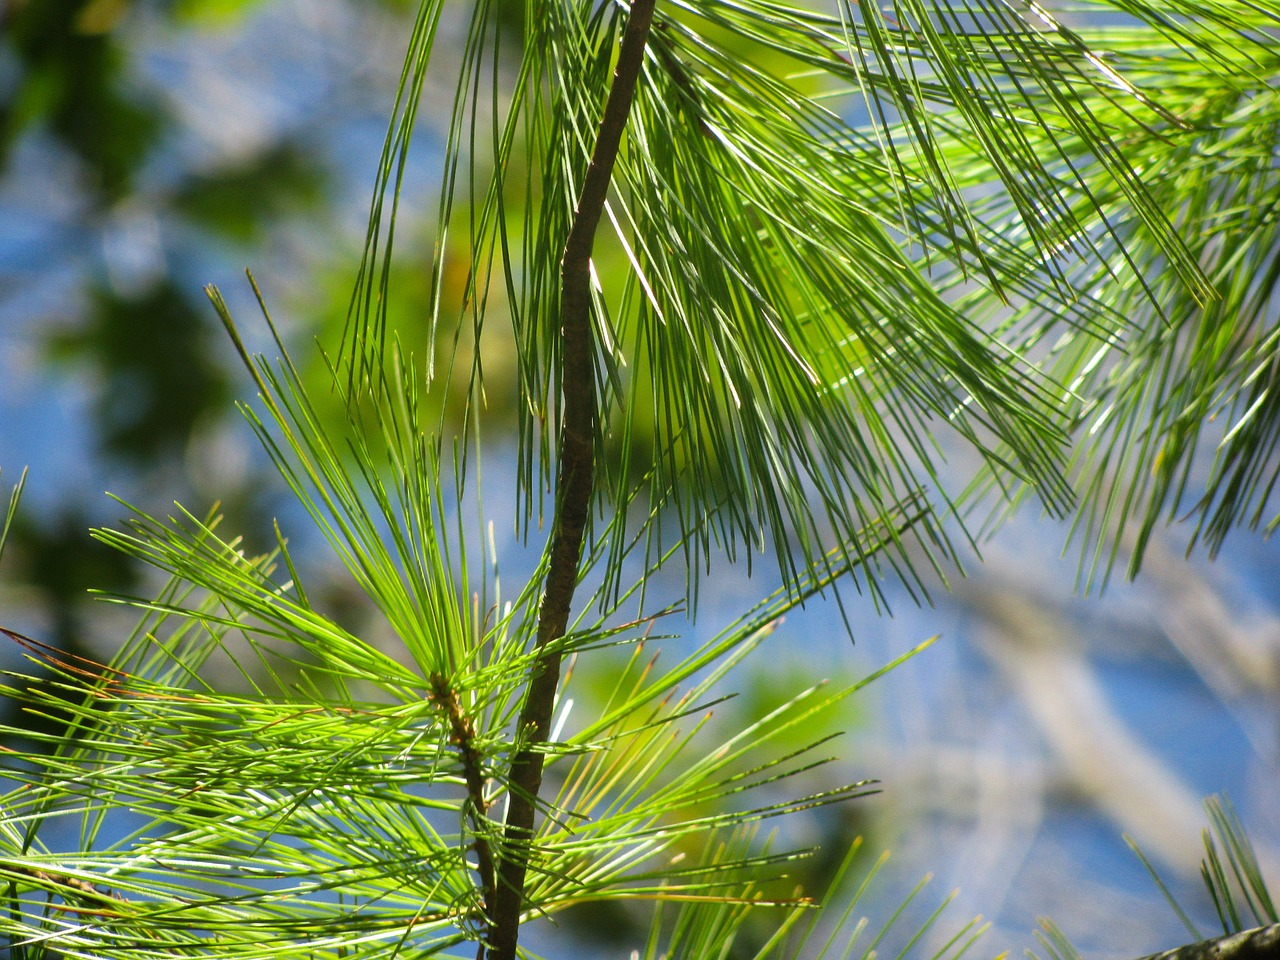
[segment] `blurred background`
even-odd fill
[[[176,500],[200,514],[219,501],[227,526],[261,547],[270,542],[273,517],[286,526],[294,510],[233,405],[253,392],[201,289],[216,283],[250,335],[264,335],[243,270],[251,267],[290,346],[320,381],[324,366],[311,341],[336,345],[358,265],[375,173],[414,9],[407,0],[0,0],[0,477],[6,490],[28,469],[27,493],[0,571],[0,625],[90,657],[107,657],[130,619],[87,592],[147,592],[147,575],[90,540],[89,527],[116,524],[124,511],[106,492],[160,515]],[[1214,562],[1182,553],[1186,537],[1176,529],[1152,548],[1136,583],[1113,582],[1102,597],[1080,597],[1066,528],[1023,510],[924,608],[889,586],[890,612],[852,603],[853,644],[834,605],[814,603],[789,619],[721,722],[775,705],[788,690],[821,677],[855,679],[936,633],[939,643],[871,687],[848,718],[841,761],[822,775],[883,780],[882,794],[790,827],[786,840],[821,843],[829,853],[810,863],[816,880],[860,833],[869,858],[893,850],[870,910],[902,898],[929,871],[928,905],[959,887],[955,918],[983,914],[994,927],[976,949],[980,957],[1031,947],[1038,916],[1051,916],[1090,957],[1135,957],[1191,939],[1122,837],[1131,835],[1208,932],[1213,910],[1198,882],[1204,795],[1226,791],[1251,833],[1272,883],[1280,883],[1280,545],[1239,532]],[[395,312],[412,338],[412,318],[425,316],[441,149],[440,121],[453,96],[447,32],[437,59],[403,199]],[[724,567],[702,585],[700,617],[681,644],[713,632],[775,586],[762,563],[753,577]],[[500,484],[514,453],[490,426],[486,470],[505,577],[529,568]],[[628,955],[644,918],[576,914],[570,925],[584,955]],[[332,606],[360,618],[359,597],[318,551],[312,561]],[[53,722],[0,701],[0,721],[19,726]],[[490,418],[500,426],[509,396],[490,388]],[[18,650],[0,648],[0,668],[25,669]],[[500,383],[501,344],[495,345],[487,382]]]

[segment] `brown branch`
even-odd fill
[[[598,129],[591,160],[581,188],[561,264],[562,409],[555,513],[547,577],[541,602],[536,643],[541,654],[532,672],[517,728],[526,745],[514,756],[510,772],[508,808],[493,908],[489,915],[488,960],[514,960],[532,838],[536,803],[543,774],[543,754],[535,747],[548,739],[562,656],[552,643],[564,635],[579,572],[583,540],[593,492],[597,410],[593,333],[591,324],[590,271],[592,249],[642,64],[656,0],[633,0],[621,41],[619,57]]]
[[[487,836],[486,818],[488,806],[485,790],[486,781],[481,755],[475,746],[475,726],[471,719],[463,713],[456,691],[449,685],[443,676],[438,674],[431,677],[432,689],[431,697],[447,717],[450,729],[450,740],[457,750],[461,762],[468,795],[468,815],[474,831],[474,840],[471,846],[476,853],[477,869],[481,882],[483,913],[488,916],[494,904],[495,870],[492,852]]]
[[[60,896],[65,900],[78,900],[89,908],[86,909],[72,905],[54,905],[54,908],[74,912],[84,912],[107,916],[116,914],[116,905],[127,902],[123,896],[115,892],[103,893],[91,882],[72,876],[60,876],[36,867],[18,863],[0,864],[0,879],[6,875],[24,877],[49,893]]]
[[[1274,960],[1280,956],[1280,923],[1199,942],[1145,957],[1140,960]]]

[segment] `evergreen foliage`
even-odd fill
[[[321,345],[342,418],[325,417],[258,296],[277,356],[252,355],[217,289],[208,293],[258,393],[242,412],[313,528],[378,614],[393,649],[350,630],[312,596],[289,529],[262,555],[222,531],[216,512],[143,513],[94,536],[168,578],[154,595],[110,597],[139,610],[137,629],[107,665],[5,630],[49,676],[0,688],[64,722],[57,732],[19,731],[0,798],[0,933],[22,957],[383,957],[464,954],[514,960],[522,927],[586,902],[653,902],[653,930],[638,956],[727,957],[749,915],[772,917],[759,957],[871,955],[877,944],[834,891],[826,902],[779,882],[798,852],[762,836],[767,821],[864,796],[865,780],[805,793],[800,775],[832,758],[830,736],[807,734],[893,664],[850,686],[793,691],[774,712],[726,736],[705,720],[784,615],[819,592],[876,600],[888,577],[920,595],[952,567],[972,509],[1033,494],[1050,513],[1076,516],[1089,580],[1111,571],[1125,524],[1137,524],[1130,569],[1160,518],[1190,508],[1211,550],[1235,524],[1265,525],[1278,465],[1275,322],[1279,15],[1250,0],[1100,0],[1085,6],[1115,22],[1085,26],[1036,2],[900,0],[890,9],[841,1],[825,12],[764,0],[527,1],[520,17],[495,0],[423,0],[411,33],[343,341]],[[413,354],[389,310],[397,205],[423,89],[446,16],[466,21],[442,182],[427,357]],[[461,505],[478,498],[486,383],[482,333],[509,321],[519,390],[517,468],[506,481],[524,538],[548,537],[536,575],[507,593],[484,520],[465,521]],[[651,608],[644,579],[672,564],[687,570],[689,610],[712,559],[773,551],[784,587],[683,657],[655,657],[675,610]],[[1276,914],[1232,820],[1214,807],[1225,854],[1210,846],[1206,873],[1230,928]],[[614,691],[588,715],[573,706],[575,659],[619,655]],[[952,490],[941,462],[953,449],[977,452],[981,473]],[[461,315],[446,313],[440,291],[461,250],[467,293]],[[965,954],[982,925],[963,923],[935,957]],[[220,659],[239,671],[240,690],[217,689],[205,668]],[[1196,451],[1216,428],[1216,460],[1195,490]],[[464,397],[446,391],[453,371],[469,371]]]

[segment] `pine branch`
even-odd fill
[[[534,667],[517,726],[527,745],[514,756],[510,773],[509,801],[493,908],[489,917],[489,960],[514,960],[534,822],[535,804],[541,785],[544,758],[536,746],[548,738],[562,659],[553,642],[564,635],[575,589],[594,484],[597,408],[593,337],[591,324],[590,271],[592,249],[644,55],[656,0],[633,0],[622,38],[618,61],[598,130],[591,160],[581,189],[561,263],[562,410],[555,516],[547,578],[540,608],[536,645],[542,653]]]
[[[1141,960],[1273,960],[1280,955],[1280,923],[1207,940],[1141,958]]]
[[[103,893],[91,882],[72,876],[62,876],[30,865],[12,862],[0,865],[0,876],[23,877],[52,894],[62,897],[66,903],[61,905],[54,904],[53,908],[70,912],[91,913],[106,916],[114,916],[119,905],[128,901],[117,892]]]
[[[472,846],[476,854],[478,872],[481,882],[483,908],[486,917],[494,904],[495,870],[491,846],[487,837],[486,817],[488,809],[485,787],[487,779],[484,774],[481,755],[475,744],[475,726],[472,720],[463,713],[456,691],[450,687],[443,675],[434,675],[432,679],[432,698],[445,714],[450,726],[450,739],[457,750],[461,762],[468,795],[468,814],[475,836]]]

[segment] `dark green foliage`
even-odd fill
[[[104,207],[128,195],[136,172],[166,126],[164,112],[156,98],[141,99],[135,87],[127,82],[130,64],[113,36],[114,15],[124,14],[128,4],[108,4],[91,0],[69,0],[55,3],[31,2],[4,5],[3,11],[3,42],[17,59],[21,83],[0,115],[0,169],[16,138],[33,127],[45,129],[83,160],[100,202]]]
[[[305,143],[286,141],[253,155],[241,164],[194,175],[186,181],[172,199],[175,213],[228,240],[241,244],[261,241],[269,227],[287,215],[322,207],[326,194],[326,173],[317,165],[315,154]]]
[[[105,452],[136,462],[152,462],[182,450],[199,420],[224,410],[229,402],[230,390],[225,365],[217,361],[223,351],[203,313],[173,280],[165,280],[137,296],[121,295],[102,287],[94,293],[89,325],[59,334],[50,344],[54,357],[84,366],[91,382],[100,383],[94,405]]]

